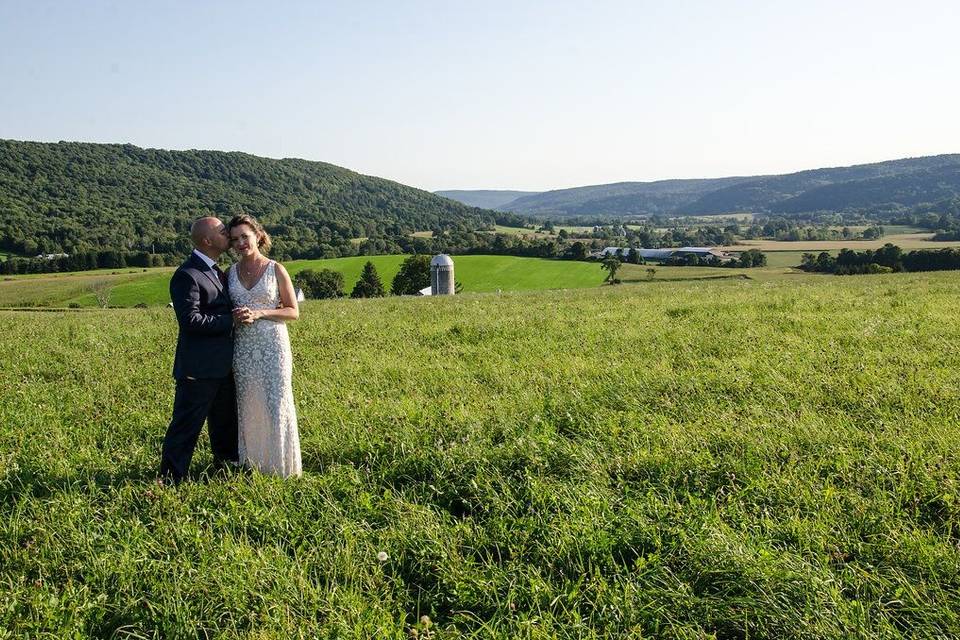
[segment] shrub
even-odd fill
[[[324,299],[339,298],[344,296],[344,280],[342,274],[329,268],[318,271],[307,269],[296,274],[293,279],[294,284],[302,290],[305,297],[309,299]]]

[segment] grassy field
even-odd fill
[[[736,245],[722,248],[726,250],[736,251],[755,248],[764,251],[789,251],[812,252],[828,251],[835,252],[843,248],[848,248],[860,251],[879,248],[888,243],[894,244],[905,250],[918,249],[936,249],[960,246],[960,241],[936,242],[930,240],[934,234],[929,232],[923,233],[905,232],[907,233],[888,233],[882,238],[878,240],[799,241],[793,242],[788,241],[766,240],[742,240]]]
[[[516,291],[561,288],[577,288],[597,286],[601,284],[605,275],[598,264],[592,263],[514,257],[510,256],[454,256],[456,280],[462,283],[465,292]],[[327,268],[343,273],[348,293],[358,279],[364,264],[369,260],[374,263],[387,290],[406,256],[392,255],[388,256],[360,256],[327,260],[305,261],[294,261],[287,265],[291,275],[307,268],[318,269]]]
[[[843,638],[958,637],[960,627],[960,329],[952,313],[960,283],[956,273],[768,281],[659,282],[579,290],[307,303],[291,331],[305,476],[293,482],[239,472],[225,477],[205,475],[211,459],[203,442],[194,461],[199,480],[178,488],[159,488],[152,482],[172,398],[171,363],[176,331],[169,309],[0,313],[0,603],[0,635],[7,637],[309,638],[463,638]]]
[[[569,236],[574,237],[588,237],[592,234],[593,228],[592,226],[583,226],[561,225],[557,224],[554,228],[558,234],[561,230],[566,230]]]
[[[781,268],[788,267],[795,267],[800,264],[803,253],[807,253],[807,251],[786,251],[778,250],[776,251],[765,251],[768,266]],[[835,255],[838,251],[831,251]]]
[[[886,234],[891,234],[895,235],[902,234],[908,234],[929,233],[929,230],[919,227],[908,225],[882,225]],[[858,227],[859,231],[867,227]]]
[[[163,269],[83,272],[72,274],[41,274],[15,277],[0,281],[0,307],[38,306],[43,307],[65,307],[72,304],[87,307],[97,306],[97,298],[93,290],[97,286],[108,286],[110,306],[131,307],[141,303],[151,306],[166,305],[169,301],[168,289],[172,268]],[[605,274],[596,263],[576,262],[502,256],[455,256],[456,279],[463,284],[465,292],[483,292],[595,287],[602,284]],[[326,260],[294,261],[285,265],[293,276],[302,269],[333,269],[343,273],[348,294],[358,278],[365,262],[369,260],[374,263],[387,290],[405,256],[363,256]],[[659,279],[697,279],[707,276],[731,276],[731,270],[678,268],[658,268]],[[626,281],[647,280],[645,266],[624,265],[619,275]]]
[[[165,293],[173,268],[168,268],[151,269],[100,270],[63,274],[36,274],[12,276],[4,276],[0,281],[0,307],[22,306],[35,307],[64,307],[74,303],[90,306],[96,306],[95,288],[109,286],[111,293],[110,304],[121,306],[132,306],[142,301],[135,293],[146,290],[154,304],[166,304],[167,300],[158,300],[156,291],[162,289]]]
[[[538,233],[535,229],[524,227],[514,227],[499,225],[494,225],[494,229],[493,233],[497,233],[511,235],[518,235],[534,237],[546,237],[551,234]]]
[[[172,268],[109,270],[63,274],[40,274],[10,277],[0,280],[0,307],[99,307],[96,287],[109,288],[109,306],[132,307],[137,305],[162,306],[169,302],[168,286]],[[575,289],[601,286],[605,276],[598,263],[578,262],[504,256],[455,256],[456,279],[463,284],[465,292],[527,291],[553,289]],[[663,281],[745,278],[758,281],[820,277],[792,269],[800,264],[802,254],[815,249],[796,250],[797,243],[778,243],[793,250],[765,250],[769,267],[761,269],[736,269],[701,267],[665,267],[657,265],[623,265],[617,276],[626,283],[644,283],[650,280],[648,266],[657,270],[652,280]],[[286,266],[293,275],[306,268],[316,269],[329,268],[343,273],[348,295],[359,276],[364,263],[370,259],[375,265],[387,290],[405,256],[388,255],[384,256],[361,256],[324,260],[305,260],[288,262]]]

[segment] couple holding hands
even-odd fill
[[[283,477],[298,476],[302,473],[299,439],[292,387],[292,357],[286,323],[300,316],[293,284],[284,267],[266,257],[272,241],[261,225],[250,215],[237,215],[226,225],[214,217],[199,218],[191,226],[192,254],[175,272],[170,283],[170,293],[179,328],[173,371],[176,385],[173,414],[163,442],[160,473],[163,482],[178,483],[185,479],[203,423],[206,419],[212,450],[216,465],[241,465]],[[217,260],[230,247],[239,259],[224,273],[217,265]]]

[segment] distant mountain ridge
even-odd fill
[[[548,215],[558,217],[585,215],[707,215],[746,211],[762,213],[791,214],[825,210],[838,211],[851,208],[864,208],[885,206],[909,207],[960,195],[960,154],[948,154],[841,167],[814,169],[787,174],[697,179],[675,179],[650,182],[626,182],[561,189],[523,196],[495,208],[527,215]]]
[[[536,195],[541,192],[508,190],[443,190],[434,192],[434,194],[460,202],[466,205],[489,209],[495,209],[522,197]]]

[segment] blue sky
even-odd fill
[[[955,32],[960,20],[960,1],[823,1],[499,2],[285,2],[0,1],[0,138],[131,143],[148,148],[237,150],[265,156],[321,160],[425,189],[464,188],[550,189],[618,181],[770,173],[960,151],[960,51]]]

